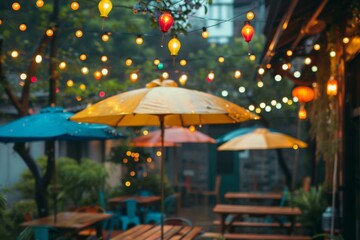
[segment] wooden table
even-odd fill
[[[136,200],[138,204],[144,204],[144,205],[153,203],[161,200],[161,197],[159,196],[135,196],[128,195],[124,196],[121,196],[112,198],[108,200],[108,202],[114,204],[123,203],[127,200],[132,199]]]
[[[26,222],[20,224],[20,226],[30,226],[34,227],[35,233],[35,239],[40,240],[49,240],[49,229],[52,228],[58,229],[62,231],[73,231],[78,232],[89,227],[95,226],[98,238],[102,236],[102,225],[99,223],[106,219],[110,218],[112,214],[98,213],[92,213],[70,212],[64,212],[56,214],[57,220],[55,224],[54,220],[54,216],[50,216],[36,219]]]
[[[225,198],[229,200],[246,199],[253,200],[280,200],[282,197],[282,193],[265,193],[239,192],[229,192],[225,194]]]
[[[157,225],[138,225],[122,233],[111,239],[112,240],[157,240],[161,238],[161,226]],[[164,240],[191,240],[195,239],[199,235],[202,230],[202,227],[196,226],[182,226],[164,225]]]
[[[239,205],[221,204],[217,204],[213,209],[214,213],[220,214],[221,218],[221,233],[224,234],[227,229],[231,227],[233,222],[238,219],[243,215],[247,215],[260,216],[264,217],[267,216],[286,216],[290,218],[291,225],[288,229],[289,236],[294,232],[295,222],[295,217],[301,215],[301,210],[298,208],[287,207],[269,206],[255,206]],[[229,223],[225,224],[226,217],[231,214],[236,215]]]

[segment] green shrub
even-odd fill
[[[105,189],[107,173],[104,165],[90,159],[82,159],[78,162],[71,158],[61,157],[56,159],[57,195],[57,209],[60,211],[71,207],[75,207],[83,205],[98,204],[98,193],[100,189]],[[34,197],[34,186],[35,182],[33,176],[27,168],[21,175],[19,182],[14,185],[14,189],[20,192],[21,198],[29,199]],[[51,183],[48,189],[49,197],[49,211],[53,209],[53,187]],[[37,161],[39,166],[43,172],[46,167],[46,157],[40,157]]]
[[[297,190],[290,195],[290,205],[301,208],[302,214],[299,219],[303,226],[311,230],[311,234],[318,234],[322,232],[322,214],[326,208],[327,203],[324,190],[322,186],[316,187],[311,187],[307,193],[302,189]]]

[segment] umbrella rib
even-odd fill
[[[121,116],[117,122],[116,122],[115,126],[119,126],[119,123],[123,120],[126,115],[121,115]],[[135,113],[134,115],[136,115]]]

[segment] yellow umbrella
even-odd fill
[[[267,149],[292,148],[306,148],[307,144],[300,140],[279,132],[274,131],[270,131],[265,128],[257,128],[252,131],[234,138],[223,144],[218,147],[218,150],[222,151],[231,150],[236,151],[234,150]]]
[[[221,151],[251,150],[276,149],[280,166],[284,172],[287,184],[290,189],[291,187],[291,175],[289,170],[284,160],[280,149],[287,148],[291,148],[295,149],[302,148],[306,148],[307,144],[301,140],[297,139],[285,134],[265,128],[254,128],[254,130],[245,133],[233,138],[227,142],[219,146],[217,149]]]
[[[86,122],[107,124],[113,126],[160,126],[162,141],[161,152],[164,153],[164,132],[165,126],[183,126],[209,124],[217,124],[236,123],[245,121],[258,119],[258,116],[237,105],[219,97],[203,92],[177,87],[177,84],[172,80],[163,80],[156,79],[151,82],[144,88],[126,92],[110,97],[95,104],[74,115],[71,119],[78,122]],[[161,212],[164,213],[164,158],[162,153],[161,162]],[[161,220],[161,235],[163,240],[163,217]]]

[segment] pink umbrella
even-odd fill
[[[196,130],[192,132],[189,128],[181,127],[171,127],[169,128],[165,128],[164,135],[164,146],[169,147],[175,147],[182,143],[215,143],[216,140],[205,134],[201,132]],[[140,136],[131,140],[131,144],[138,147],[161,147],[162,142],[161,133],[160,129],[151,132],[146,135]],[[174,182],[175,186],[179,186],[178,185],[177,163],[176,154],[174,150],[174,170],[175,168]]]

